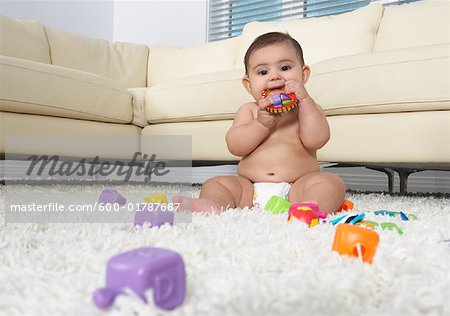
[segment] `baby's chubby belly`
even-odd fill
[[[308,153],[300,144],[293,142],[271,142],[262,143],[257,149],[247,156],[242,158],[238,166],[238,174],[248,179],[253,182],[293,182],[309,172],[316,172],[320,170],[315,154]]]

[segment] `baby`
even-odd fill
[[[341,178],[331,173],[321,172],[316,156],[316,151],[327,143],[330,137],[330,129],[323,110],[315,102],[304,87],[310,75],[310,68],[304,64],[302,49],[298,42],[287,34],[272,32],[260,36],[253,42],[246,53],[244,60],[246,74],[242,80],[244,87],[253,97],[255,101],[242,105],[237,112],[232,126],[226,134],[226,140],[229,151],[236,156],[242,157],[239,163],[237,176],[219,176],[208,180],[203,185],[198,199],[177,196],[173,198],[173,203],[180,203],[180,209],[188,209],[194,211],[205,211],[218,213],[229,208],[252,206],[256,204],[263,207],[271,196],[276,195],[287,199],[292,203],[299,203],[316,200],[321,211],[330,213],[336,211],[343,202],[345,194],[345,185]],[[299,106],[286,113],[278,114],[269,113],[266,109],[272,102],[270,95],[281,93],[294,93],[300,101]],[[262,97],[265,90],[271,91],[268,97]]]

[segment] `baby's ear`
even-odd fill
[[[303,84],[306,84],[308,82],[310,75],[311,70],[309,66],[305,65],[304,65],[302,70],[303,80]]]
[[[250,81],[248,75],[245,75],[242,79],[242,83],[244,87],[250,95],[251,94],[252,94],[251,90],[251,86]]]

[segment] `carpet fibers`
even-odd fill
[[[194,214],[191,223],[180,223],[173,226],[135,228],[131,223],[4,223],[9,196],[25,196],[31,201],[37,197],[65,195],[68,202],[75,198],[78,203],[90,203],[103,189],[104,185],[15,185],[1,186],[0,231],[0,315],[7,315],[287,315],[450,315],[450,199],[444,197],[400,196],[349,193],[346,197],[355,203],[355,212],[365,212],[367,219],[379,222],[394,222],[404,231],[403,235],[387,230],[379,230],[380,241],[373,264],[362,263],[359,259],[339,255],[331,250],[336,227],[325,223],[310,229],[300,222],[286,222],[286,215],[273,215],[257,208],[230,210],[219,216]],[[185,263],[187,278],[187,290],[184,303],[173,311],[164,311],[143,303],[135,296],[119,296],[112,307],[104,311],[96,309],[91,298],[94,290],[105,285],[105,270],[108,259],[116,254],[143,246],[155,246],[171,249],[181,254]],[[141,202],[144,195],[162,191],[171,196],[179,193],[196,196],[200,188],[184,185],[122,185],[115,188],[131,202]],[[400,211],[415,214],[419,220],[403,221],[398,217],[377,216],[372,212],[380,209]]]

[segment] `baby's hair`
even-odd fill
[[[291,45],[296,51],[300,60],[302,66],[304,65],[303,52],[301,47],[299,43],[287,33],[275,32],[271,32],[258,36],[253,42],[248,49],[246,53],[244,58],[245,72],[248,76],[248,66],[249,60],[252,54],[256,51],[267,46],[282,43],[287,43]]]

